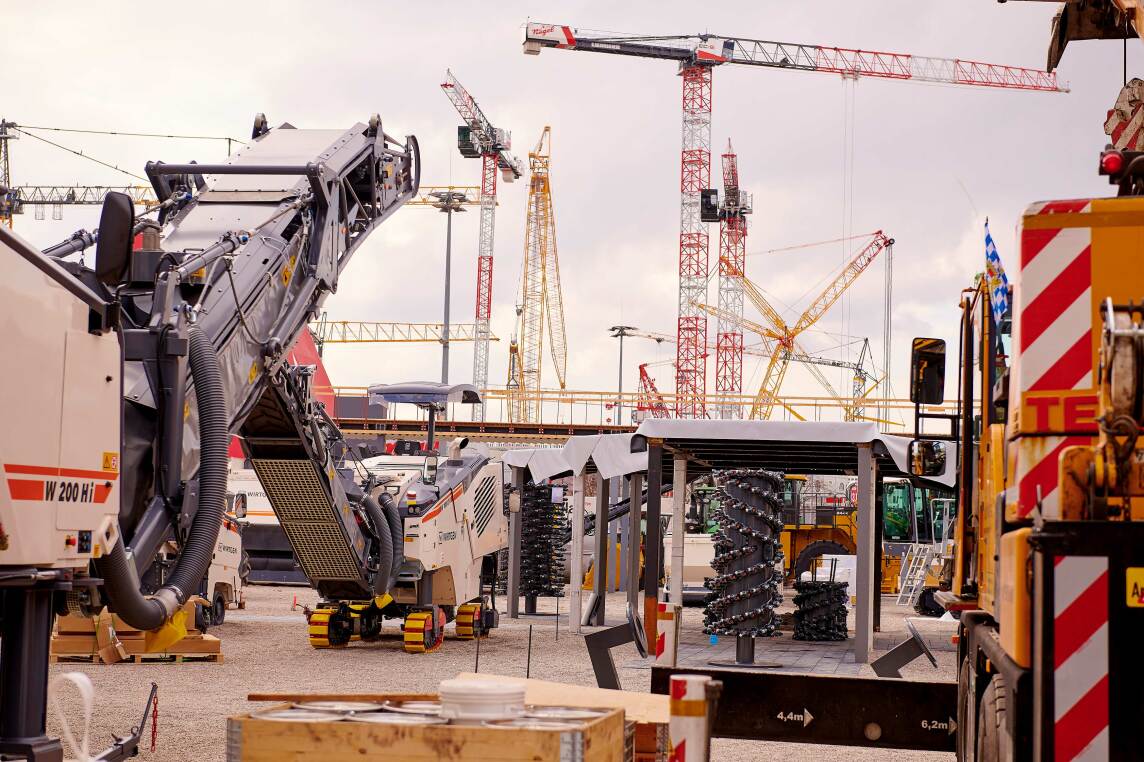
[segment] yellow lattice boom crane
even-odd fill
[[[535,147],[529,154],[530,177],[521,290],[516,337],[510,350],[508,387],[512,392],[509,397],[508,414],[510,421],[535,422],[540,420],[541,410],[539,396],[546,328],[548,333],[548,348],[560,390],[566,389],[567,344],[557,250],[555,218],[550,186],[551,127],[545,126]]]
[[[884,235],[882,231],[876,231],[864,247],[821,292],[793,325],[789,326],[756,285],[744,277],[744,293],[770,325],[765,334],[776,343],[776,350],[772,355],[752,404],[750,419],[769,419],[773,411],[781,385],[792,359],[803,361],[809,355],[799,346],[798,337],[819,320],[870,265],[882,250],[892,246],[894,240]],[[818,381],[833,393],[833,387],[813,364],[806,365]]]

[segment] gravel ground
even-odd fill
[[[247,693],[285,691],[338,692],[433,692],[440,680],[474,669],[475,643],[448,639],[436,654],[417,656],[404,654],[397,638],[335,650],[313,650],[307,643],[302,611],[291,611],[291,603],[315,605],[317,594],[310,589],[282,587],[248,587],[246,610],[228,612],[227,623],[210,631],[223,641],[224,663],[76,664],[53,664],[51,672],[80,671],[89,675],[96,689],[97,700],[91,728],[93,751],[107,747],[113,733],[123,733],[138,722],[151,680],[159,684],[159,718],[156,750],[144,743],[142,760],[224,760],[226,717],[251,711],[257,706],[246,701]],[[480,672],[516,676],[525,676],[530,625],[532,629],[531,676],[578,685],[596,684],[582,638],[567,634],[567,621],[562,617],[557,641],[556,618],[550,615],[511,620],[503,616],[501,628],[480,645]],[[712,756],[722,762],[762,759],[819,760],[833,753],[840,758],[878,760],[949,760],[953,755],[900,752],[858,752],[851,748],[753,742],[715,739]],[[624,689],[647,692],[650,671],[622,666],[639,658],[633,646],[613,651]],[[954,653],[937,653],[939,671],[915,662],[905,670],[907,679],[955,679]],[[61,702],[72,727],[82,722],[80,704],[73,691],[66,690]],[[903,626],[900,610],[884,606],[883,631]],[[686,629],[701,628],[701,609],[688,608],[683,621]],[[623,610],[622,594],[613,595],[608,604],[613,617]],[[540,601],[540,612],[553,611],[554,599]],[[59,726],[53,715],[48,732],[59,734]],[[386,622],[386,632],[397,633],[396,622]]]

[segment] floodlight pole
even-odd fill
[[[619,325],[608,328],[612,337],[620,339],[619,350],[618,389],[618,393],[616,405],[615,421],[616,425],[622,425],[622,391],[623,369],[623,341],[626,336],[639,329],[633,326]]]
[[[447,229],[444,282],[444,307],[441,345],[442,343],[442,359],[441,382],[448,383],[449,365],[450,317],[451,285],[451,241],[452,215],[454,211],[461,212],[465,211],[461,203],[467,199],[464,193],[456,191],[441,191],[428,194],[434,199],[433,206],[447,215]]]

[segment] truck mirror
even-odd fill
[[[438,457],[435,455],[429,455],[425,457],[422,470],[422,479],[425,484],[435,484],[438,467]]]
[[[915,476],[931,477],[940,475],[946,471],[948,443],[942,441],[930,440],[912,440],[909,446],[909,469],[911,474]]]
[[[923,338],[914,338],[912,343],[910,401],[919,404],[934,405],[941,404],[944,400],[946,343],[943,339]]]
[[[134,206],[130,197],[126,194],[118,192],[108,192],[103,204],[98,232],[95,260],[95,273],[99,281],[107,286],[112,287],[122,282],[130,262],[134,232]]]
[[[247,515],[247,497],[245,493],[227,494],[227,511],[237,519],[244,519]]]

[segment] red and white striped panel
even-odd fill
[[[1014,403],[1019,411],[1025,393],[1086,389],[1094,387],[1091,231],[1088,227],[1035,229],[1027,227],[1022,230],[1020,267],[1014,285],[1013,367],[1011,377]],[[1089,442],[1085,437],[1021,437],[1018,443],[1015,483],[1019,517],[1028,515],[1036,506],[1039,487],[1043,514],[1047,519],[1059,517],[1057,494],[1057,462],[1063,447]],[[1089,200],[1042,202],[1027,209],[1026,216],[1089,212]],[[1034,421],[1020,420],[1020,434],[1030,433]]]
[[[1053,646],[1054,760],[1109,760],[1109,565],[1106,557],[1063,556],[1055,558],[1053,614]]]
[[[1113,109],[1109,110],[1104,130],[1109,136],[1114,147],[1119,149],[1138,151],[1144,143],[1144,81],[1135,78],[1124,86]]]

